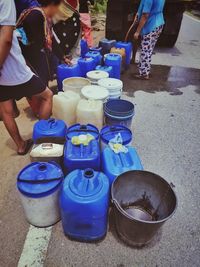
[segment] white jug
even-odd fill
[[[58,95],[54,95],[53,98],[53,112],[52,110],[53,116],[54,118],[63,120],[68,126],[72,125],[76,123],[76,111],[77,105],[80,100],[80,98],[79,94],[76,93],[71,91],[66,91],[68,92],[59,92]]]
[[[78,103],[77,110],[77,123],[79,123],[82,125],[87,125],[88,123],[94,125],[98,128],[101,129],[103,125],[103,102],[99,100],[87,100],[83,99]]]

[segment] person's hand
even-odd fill
[[[134,39],[137,40],[139,39],[139,34],[140,36],[139,32],[136,31],[134,35]]]
[[[68,66],[72,66],[71,58],[66,56],[64,58],[65,65],[66,63]]]

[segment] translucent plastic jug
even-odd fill
[[[53,98],[53,116],[58,119],[61,119],[65,121],[67,125],[72,125],[76,123],[76,111],[77,105],[80,99],[79,93],[78,95],[77,93],[70,91],[66,91],[68,92],[59,92],[57,96],[56,94]]]
[[[83,99],[79,101],[77,108],[77,122],[83,125],[89,123],[94,125],[98,128],[101,129],[103,125],[103,102],[99,100],[87,100]]]
[[[64,181],[62,190],[60,198],[60,205],[63,229],[65,234],[71,238],[77,240],[86,242],[96,240],[103,238],[106,234],[107,230],[109,199],[109,185],[108,178],[102,173],[93,171],[92,169],[85,169],[84,171],[76,170],[70,173]]]

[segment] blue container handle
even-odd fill
[[[59,181],[64,178],[62,177],[64,176],[61,176],[57,178],[44,179],[40,180],[30,180],[22,179],[18,177],[17,180],[19,182],[21,182],[31,184],[46,184],[50,182]]]
[[[115,126],[114,125],[109,127],[111,128],[107,131],[101,134],[104,135],[108,133],[110,133],[110,131],[113,132],[118,132],[129,131],[132,135],[132,131],[126,127],[124,125],[124,127],[120,129],[118,128],[122,126],[119,125]]]
[[[50,128],[52,128],[56,126],[56,119],[52,118],[51,118],[48,120],[48,124],[50,124]]]
[[[99,134],[99,133],[98,129],[94,130],[86,128],[90,125],[80,125],[80,128],[79,129],[75,129],[67,131],[67,135],[68,133],[79,132],[88,132],[95,133]]]

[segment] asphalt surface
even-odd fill
[[[145,169],[156,173],[164,177],[168,182],[172,182],[175,186],[175,190],[178,198],[178,208],[174,216],[163,227],[148,246],[141,249],[130,248],[120,241],[116,234],[111,215],[108,234],[102,242],[95,244],[85,244],[71,241],[64,236],[60,222],[53,227],[47,252],[40,251],[43,258],[34,260],[31,266],[38,267],[43,265],[47,267],[84,266],[82,267],[101,266],[131,267],[136,266],[167,266],[195,267],[200,265],[200,196],[200,182],[199,178],[200,168],[200,121],[199,117],[200,109],[200,22],[185,16],[179,38],[175,48],[171,49],[157,49],[153,59],[152,81],[137,81],[133,79],[133,74],[137,69],[133,65],[130,70],[122,76],[125,86],[125,97],[136,104],[136,113],[133,123],[134,140],[133,144],[137,149]],[[15,185],[16,176],[20,169],[29,162],[29,157],[20,157],[15,155],[15,147],[3,126],[0,121],[0,160],[1,173],[0,184],[0,267],[12,267],[17,265],[22,253],[27,234],[29,230],[29,224],[26,222]],[[17,121],[24,136],[31,136],[32,127],[35,121],[32,117],[25,100],[21,100],[18,104],[21,114]]]

